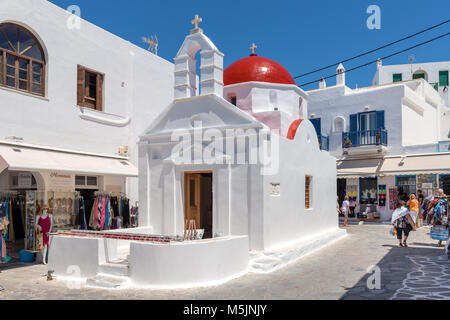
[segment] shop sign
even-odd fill
[[[30,173],[19,173],[18,176],[18,188],[24,189],[33,187],[32,186],[32,174]]]
[[[75,179],[74,175],[68,174],[67,173],[51,172],[49,176],[50,178],[49,188],[55,189],[56,188],[61,189],[65,188],[72,189],[74,188]]]
[[[433,183],[423,183],[422,186],[423,189],[433,189]]]

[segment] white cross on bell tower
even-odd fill
[[[250,51],[251,49],[253,56],[255,53],[255,51],[258,47],[253,43],[251,47],[250,46]]]
[[[198,14],[195,14],[195,16],[191,23],[192,24],[193,24],[195,28],[190,31],[191,34],[199,33],[203,33],[203,31],[200,27],[199,29],[199,24],[203,21],[201,17],[200,18]]]

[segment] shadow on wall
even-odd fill
[[[450,261],[446,255],[443,247],[437,248],[437,241],[434,245],[430,244],[415,243],[412,241],[409,248],[404,248],[393,245],[384,245],[391,248],[388,253],[377,265],[380,271],[381,289],[369,289],[368,284],[376,284],[374,271],[368,272],[353,288],[344,288],[348,290],[341,300],[413,300],[442,299],[450,300]]]

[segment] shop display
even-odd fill
[[[25,211],[26,215],[25,222],[25,229],[26,233],[25,242],[25,249],[32,252],[36,252],[37,248],[36,230],[35,227],[36,220],[36,216],[43,204],[43,193],[39,193],[39,194],[35,191],[27,191],[26,194],[25,203],[26,207]]]
[[[437,225],[448,225],[448,219],[449,201],[447,197],[440,197],[428,196],[424,201],[423,208],[424,206],[424,216],[428,224]]]
[[[49,192],[48,201],[49,206],[53,215],[53,221],[55,228],[62,228],[75,225],[76,215],[74,211],[75,193],[73,192]]]
[[[360,181],[360,188],[361,196],[360,203],[363,204],[375,204],[377,201],[377,178],[361,178]]]
[[[418,175],[417,177],[418,189],[420,189],[425,197],[433,195],[435,190],[437,189],[437,182],[436,175],[434,174],[426,174],[422,175]]]
[[[399,194],[397,188],[393,187],[395,188],[389,188],[389,206],[390,210],[394,211],[396,209],[399,198],[398,199]]]
[[[387,198],[387,186],[385,185],[379,185],[378,190],[378,201],[379,207],[384,207],[386,206]]]
[[[9,222],[7,218],[7,216],[8,208],[6,203],[0,203],[0,264],[6,263],[7,261],[6,248],[6,243],[5,238],[7,237]]]
[[[405,202],[409,201],[410,195],[413,194],[417,194],[416,176],[398,176],[397,179],[397,187],[399,195],[398,194],[399,199]]]
[[[137,203],[135,207],[134,205],[131,209],[130,217],[131,223],[130,223],[132,228],[137,228],[138,226],[138,218],[139,210],[137,205]]]
[[[357,186],[355,185],[348,185],[347,188],[347,196],[348,196],[350,201],[357,201]]]
[[[45,205],[42,209],[42,213],[35,219],[37,219],[36,224],[37,232],[39,235],[39,240],[42,235],[42,241],[37,241],[36,249],[43,249],[43,253],[42,255],[43,259],[43,263],[46,264],[46,259],[47,255],[48,247],[50,243],[50,233],[52,232],[53,222],[53,218],[49,211],[49,207]]]
[[[128,228],[132,226],[130,211],[129,199],[123,195],[118,197],[114,195],[114,197],[109,194],[103,194],[97,193],[91,213],[90,217],[89,226],[91,229],[99,231],[104,230]]]

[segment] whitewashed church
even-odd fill
[[[250,250],[271,250],[325,232],[338,231],[338,218],[336,214],[336,166],[334,158],[320,150],[317,135],[311,122],[307,120],[308,95],[296,85],[293,79],[286,69],[274,61],[258,56],[253,45],[251,55],[234,63],[223,72],[223,55],[198,26],[198,21],[194,20],[196,27],[186,38],[175,59],[175,99],[141,137],[139,149],[140,199],[142,224],[153,227],[153,233],[182,236],[189,221],[194,220],[197,228],[205,230],[204,238],[214,238],[226,236],[249,236]],[[196,53],[200,55],[200,87],[197,88]]]
[[[345,236],[345,231],[339,229],[336,208],[336,163],[334,158],[320,148],[315,128],[308,119],[308,94],[298,87],[286,69],[274,61],[258,56],[253,45],[251,55],[234,63],[223,71],[223,55],[197,25],[201,20],[197,15],[193,22],[195,27],[186,38],[175,58],[174,79],[174,99],[156,119],[148,118],[149,128],[139,137],[139,228],[115,231],[110,238],[54,236],[48,266],[59,276],[66,276],[66,269],[74,264],[80,267],[81,277],[96,286],[117,287],[116,275],[122,276],[126,284],[156,288],[177,288],[213,285],[225,282],[249,272],[271,272],[292,262],[312,251],[323,247]],[[131,232],[141,238],[154,237],[159,241],[136,241],[130,236]],[[105,275],[113,274],[112,280],[105,280]],[[200,63],[197,67],[197,53]]]

